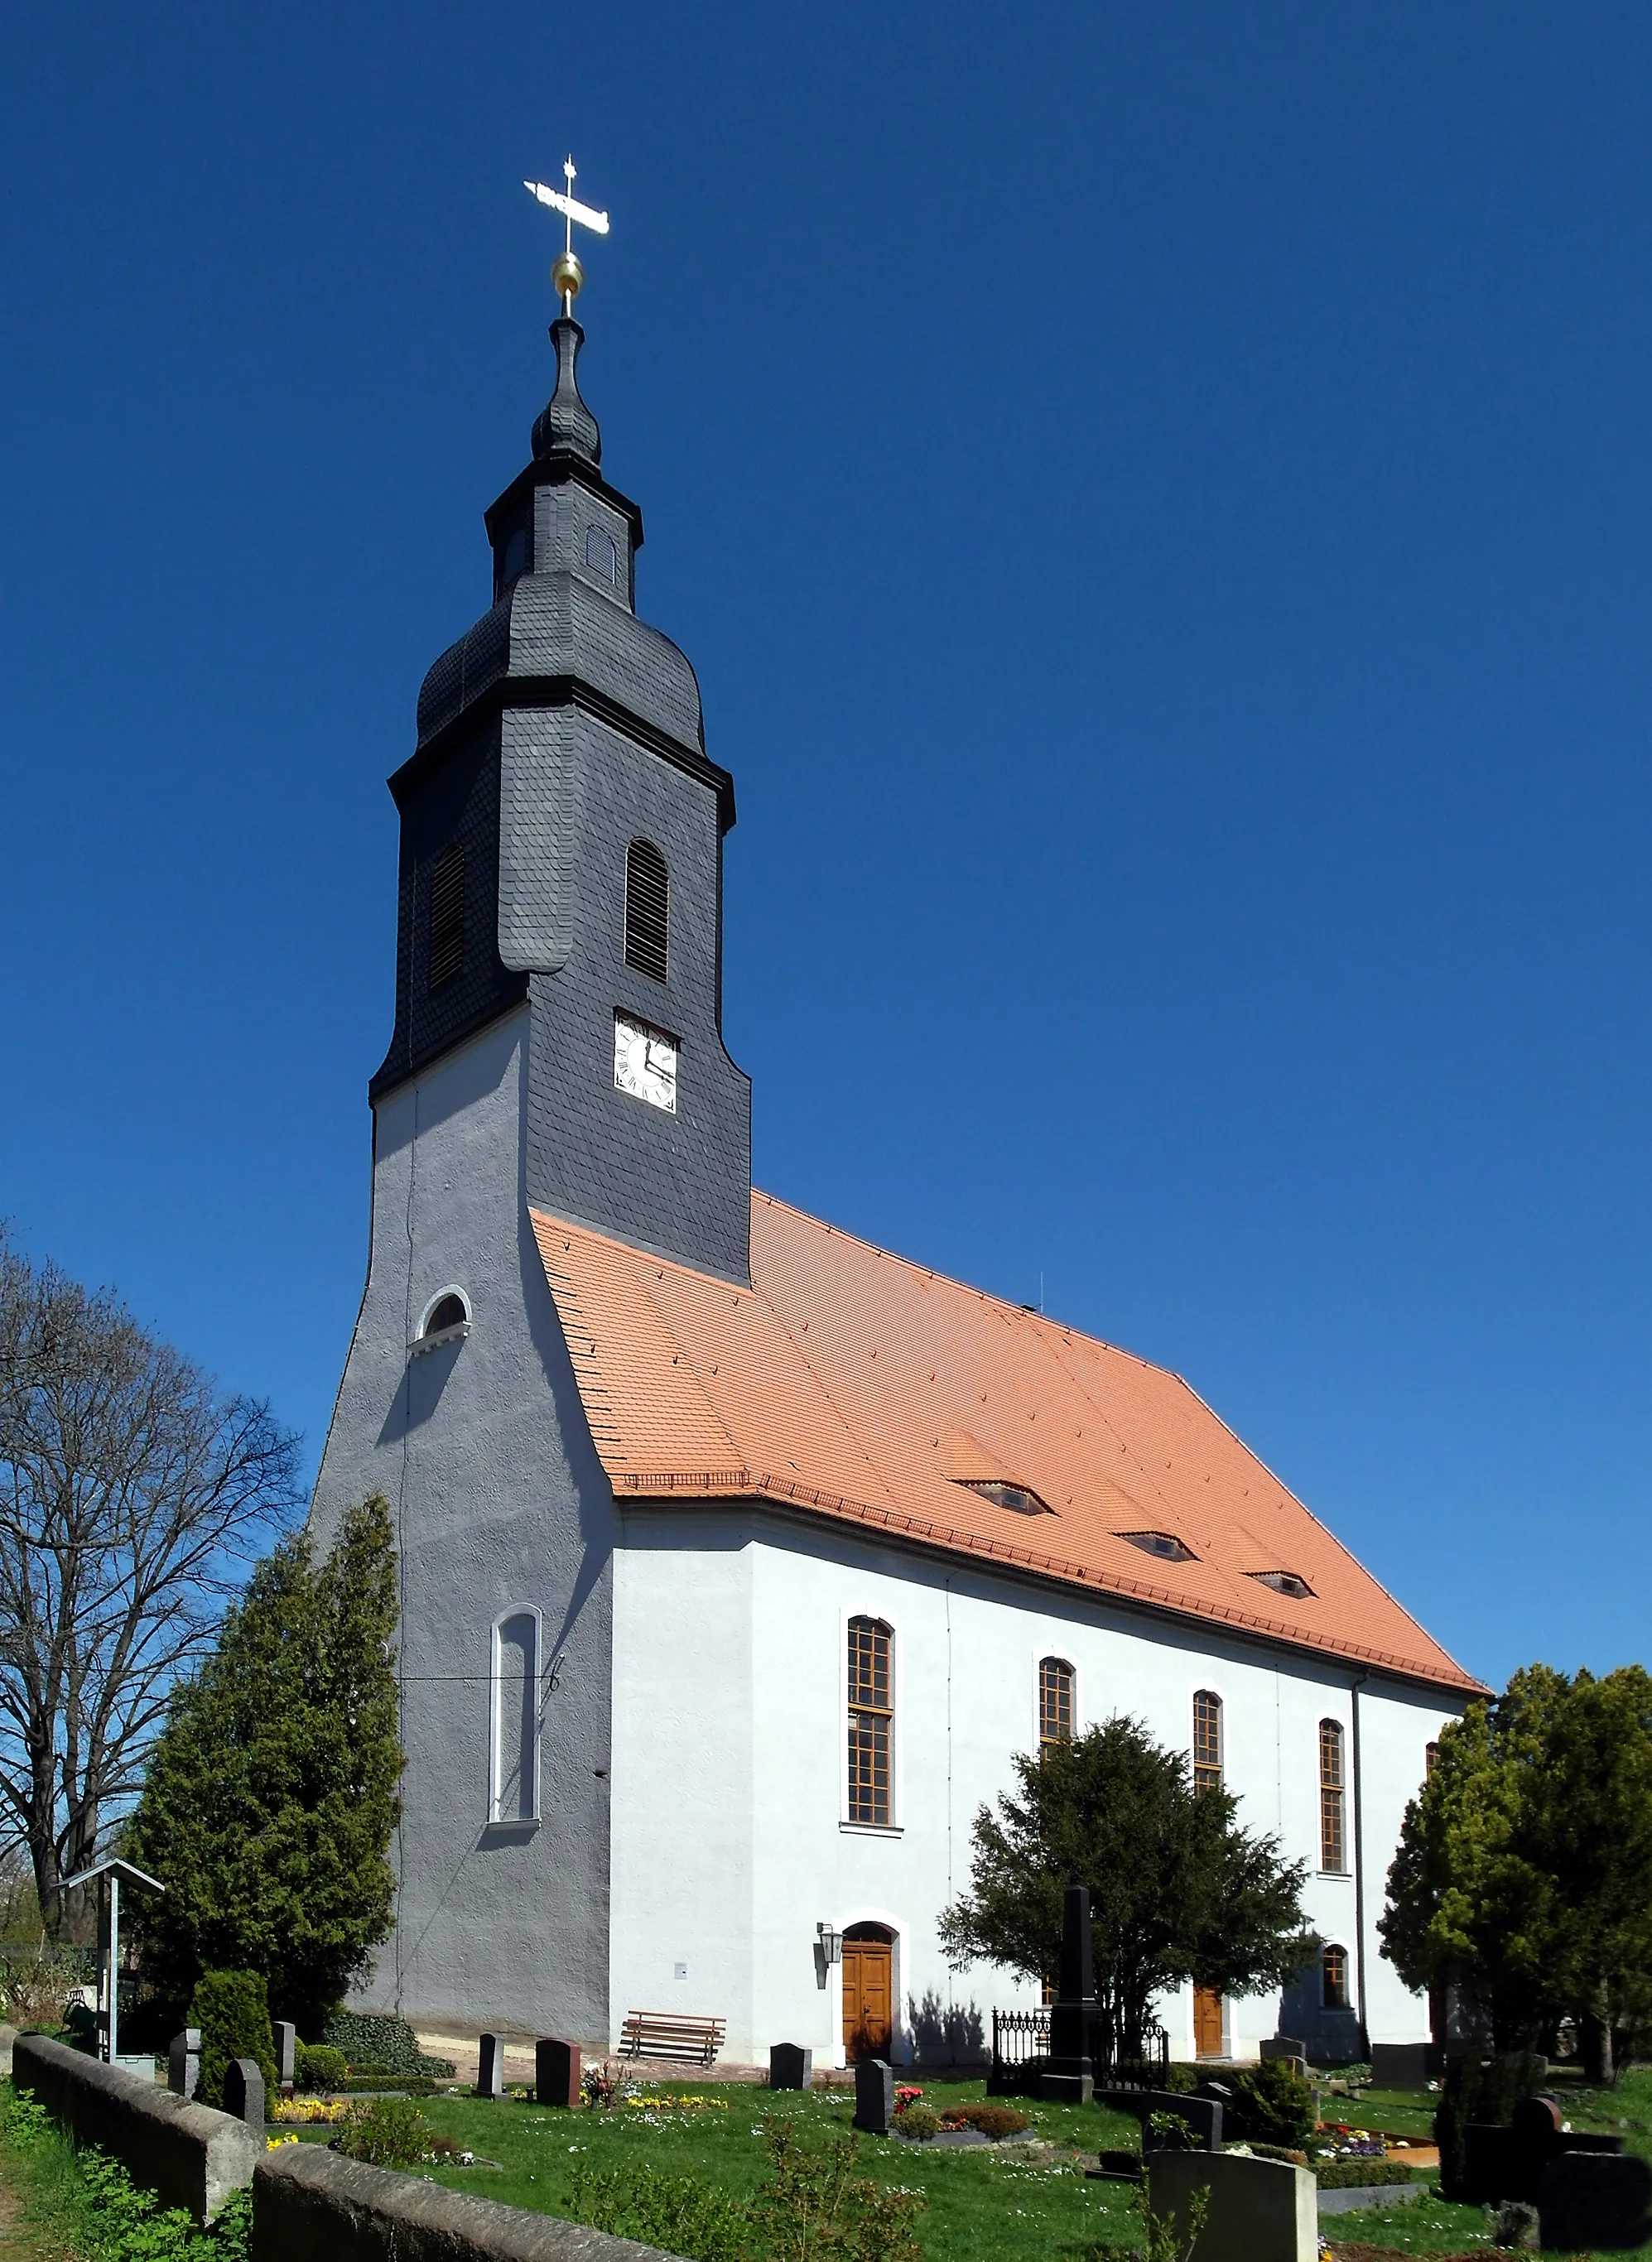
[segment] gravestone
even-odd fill
[[[227,2068],[224,2081],[225,2111],[262,2135],[265,2123],[265,2086],[263,2074],[256,2060],[242,2057],[232,2060]]]
[[[581,2103],[581,2057],[580,2047],[555,2037],[540,2038],[536,2044],[536,2100],[541,2105],[566,2108],[577,2107]]]
[[[168,2059],[168,2086],[170,2092],[188,2099],[194,2099],[198,2086],[202,2034],[200,2028],[187,2028],[173,2037],[169,2046]]]
[[[782,2043],[772,2045],[769,2057],[769,2086],[771,2090],[791,2090],[806,2091],[811,2087],[812,2076],[812,2050],[794,2044]]]
[[[478,2097],[498,2100],[504,2095],[504,2048],[502,2039],[495,2034],[483,2033],[480,2037],[479,2071],[477,2087]]]
[[[1536,2196],[1544,2250],[1620,2250],[1638,2248],[1652,2235],[1652,2168],[1639,2156],[1566,2150],[1551,2158],[1542,2172]]]
[[[856,2129],[882,2136],[889,2134],[894,2109],[894,2085],[892,2066],[881,2059],[861,2059],[855,2065],[855,2110],[853,2125]]]
[[[1093,2064],[1089,2055],[1090,2031],[1097,2016],[1092,1952],[1090,1894],[1087,1885],[1069,1885],[1064,1898],[1058,1994],[1050,2012],[1050,2056],[1039,2079],[1039,2095],[1053,2101],[1089,2104],[1093,2095]]]
[[[1201,2189],[1209,2193],[1208,2218],[1194,2249],[1199,2262],[1317,2262],[1320,2249],[1316,2180],[1308,2169],[1240,2154],[1155,2152],[1145,2162],[1149,2201],[1155,2214],[1172,2215],[1177,2223],[1180,2245],[1185,2246],[1191,2234],[1190,2210],[1194,2195]]]
[[[296,2026],[291,2021],[277,2021],[272,2022],[278,2082],[282,2096],[291,2096],[295,2085],[297,2032]]]
[[[1370,2048],[1374,2086],[1379,2088],[1425,2089],[1429,2080],[1439,2078],[1444,2070],[1445,2054],[1443,2047],[1431,2042],[1399,2044],[1374,2043]]]
[[[1542,2179],[1551,2161],[1562,2155],[1620,2155],[1625,2148],[1622,2136],[1563,2130],[1562,2107],[1554,2098],[1544,2095],[1519,2100],[1512,2108],[1510,2125],[1469,2123],[1464,2133],[1464,2170],[1461,2196],[1469,2202],[1497,2205],[1511,2199],[1539,2203]]]
[[[1302,2039],[1280,2035],[1260,2041],[1259,2047],[1259,2057],[1265,2062],[1277,2059],[1306,2061],[1306,2044]]]
[[[1181,2119],[1193,2134],[1197,2150],[1214,2153],[1222,2150],[1223,2107],[1219,2098],[1165,2092],[1107,2092],[1103,2093],[1104,2101],[1114,2108],[1134,2112],[1142,2123],[1143,2153],[1153,2148],[1148,2123],[1153,2114],[1172,2114]]]

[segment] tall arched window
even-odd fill
[[[1039,1736],[1041,1757],[1047,1754],[1055,1746],[1071,1740],[1073,1733],[1074,1669],[1068,1661],[1050,1655],[1041,1660],[1039,1668]]]
[[[1328,1718],[1321,1720],[1319,1730],[1320,1808],[1321,1825],[1321,1869],[1327,1872],[1346,1873],[1345,1817],[1344,1733],[1340,1723]]]
[[[1322,1956],[1322,2005],[1325,2009],[1345,2009],[1348,2005],[1348,1970],[1346,1950],[1339,1945],[1331,1944],[1324,1948]]]
[[[669,882],[665,858],[653,842],[637,838],[629,844],[626,858],[624,922],[624,955],[626,963],[662,983],[668,976]]]
[[[538,1805],[538,1736],[537,1704],[539,1626],[537,1612],[520,1610],[496,1621],[493,1633],[490,1819],[497,1824],[536,1820]]]
[[[1196,1796],[1222,1786],[1223,1765],[1222,1701],[1213,1691],[1202,1690],[1195,1692],[1193,1707],[1193,1786]]]
[[[887,1624],[865,1617],[851,1617],[848,1629],[848,1819],[851,1822],[887,1826],[891,1821],[891,1763],[892,1725],[891,1632]]]
[[[1430,1741],[1425,1747],[1425,1776],[1432,1776],[1439,1761],[1439,1746],[1437,1741]]]

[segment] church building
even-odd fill
[[[491,604],[424,678],[413,751],[388,782],[401,821],[393,1036],[369,1089],[373,1126],[370,1266],[311,1511],[323,1548],[346,1504],[376,1492],[391,1502],[400,1558],[404,1817],[395,1841],[396,1924],[362,1999],[424,2022],[501,2026],[611,2048],[632,2011],[724,2019],[728,2057],[759,2064],[783,2040],[837,2064],[869,2049],[910,2060],[914,2036],[1038,2001],[1015,1974],[947,1969],[936,1920],[968,1881],[972,1818],[1014,1782],[1012,1758],[1123,1711],[1238,1796],[1242,1820],[1309,1865],[1308,1913],[1325,1950],[1286,1994],[1227,2001],[1188,1989],[1158,2005],[1173,2057],[1251,2057],[1277,2028],[1332,2060],[1428,2037],[1428,2011],[1379,1956],[1375,1927],[1401,1821],[1442,1725],[1480,1689],[1177,1375],[824,1224],[750,1185],[750,1084],[722,1041],[723,851],[736,814],[732,778],[707,754],[693,667],[635,609],[640,510],[604,476],[598,426],[581,395],[571,294],[554,326],[556,390],[533,428],[530,461],[487,511]]]

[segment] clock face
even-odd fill
[[[676,1112],[678,1046],[675,1037],[617,1011],[615,1018],[614,1081],[616,1087],[668,1113]]]

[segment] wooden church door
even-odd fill
[[[1196,1985],[1194,1991],[1194,2016],[1195,2054],[1199,2057],[1220,2057],[1223,2054],[1223,2001],[1219,1992],[1209,1988]]]
[[[852,2062],[862,2057],[889,2057],[892,2039],[892,1934],[883,1926],[869,1923],[850,1927],[843,1935],[842,1963],[843,2039],[847,2057]]]

